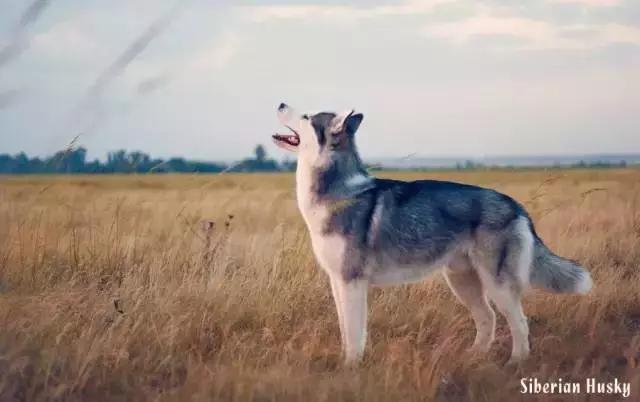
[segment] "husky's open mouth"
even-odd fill
[[[300,143],[300,138],[297,132],[291,128],[287,126],[287,128],[293,133],[291,134],[275,134],[271,137],[277,142],[283,142],[293,147],[297,147]]]

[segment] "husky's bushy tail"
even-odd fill
[[[569,260],[556,255],[535,235],[533,255],[533,259],[530,276],[530,283],[535,287],[543,288],[550,291],[560,293],[575,293],[586,294],[592,287],[593,283],[589,272],[575,262]]]

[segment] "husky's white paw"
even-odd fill
[[[506,366],[515,367],[516,367],[523,363],[523,362],[527,360],[528,356],[528,354],[526,355],[512,355],[509,359],[506,364]]]
[[[344,361],[344,366],[347,368],[355,368],[359,367],[362,361],[362,357],[358,357],[360,358],[345,358]]]

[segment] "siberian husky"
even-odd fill
[[[513,338],[510,362],[518,362],[529,355],[528,324],[521,305],[522,294],[530,285],[556,292],[588,293],[592,286],[590,274],[577,264],[556,255],[545,246],[523,206],[508,196],[490,189],[444,181],[423,180],[408,182],[375,178],[368,174],[356,149],[355,136],[364,116],[356,112],[301,114],[283,103],[278,108],[278,119],[291,133],[273,135],[274,143],[297,154],[296,185],[297,203],[310,234],[313,251],[321,268],[328,274],[337,311],[345,361],[350,364],[359,361],[365,351],[368,287],[416,282],[441,268],[452,291],[470,311],[477,328],[472,350],[487,351],[494,339],[495,315],[489,301],[506,317]]]

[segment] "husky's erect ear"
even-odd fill
[[[334,127],[332,131],[330,144],[332,148],[337,149],[350,143],[351,143],[354,135],[358,129],[363,119],[363,115],[359,113],[357,114],[352,110],[336,116],[334,123]]]
[[[364,116],[360,113],[355,113],[354,109],[337,116],[333,132],[338,135],[345,134],[349,136],[353,136],[358,129],[362,121]]]
[[[351,136],[355,134],[359,127],[363,119],[364,115],[360,113],[356,113],[352,110],[346,113],[341,116],[341,121],[338,126],[340,127],[339,131],[343,132]]]
[[[345,145],[352,141],[354,135],[360,126],[364,117],[361,113],[356,113],[353,109],[336,117],[336,121],[331,138],[331,144],[332,148],[341,148],[341,145]]]
[[[350,135],[354,135],[357,130],[362,122],[364,117],[363,114],[359,113],[352,113],[346,120],[344,126],[345,127],[345,131]]]

